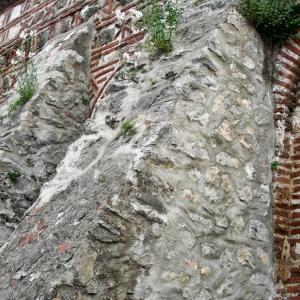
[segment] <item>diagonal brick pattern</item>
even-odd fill
[[[277,142],[275,156],[279,166],[274,171],[274,205],[273,209],[274,216],[275,252],[276,266],[275,275],[277,286],[277,299],[300,300],[300,136],[299,127],[297,124],[297,108],[299,105],[298,83],[299,79],[300,53],[300,31],[299,34],[292,38],[285,44],[277,55],[276,70],[273,87],[274,111],[274,115],[275,125],[277,129]]]

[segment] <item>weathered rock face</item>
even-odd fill
[[[270,188],[271,176],[269,168],[273,151],[272,107],[269,87],[262,74],[265,56],[262,43],[256,34],[232,7],[186,4],[172,53],[153,60],[145,58],[146,66],[141,72],[138,83],[115,80],[108,88],[110,96],[100,103],[93,117],[85,123],[86,133],[71,145],[54,178],[44,185],[38,199],[1,250],[0,269],[0,283],[1,299],[149,299],[272,299],[272,236],[270,212]],[[136,130],[120,130],[123,120],[131,120]],[[64,82],[57,82],[57,89],[62,88]]]
[[[34,97],[22,109],[17,111],[10,117],[3,117],[1,125],[0,152],[0,245],[9,236],[24,213],[37,198],[42,184],[53,176],[57,166],[64,156],[68,145],[80,135],[88,108],[87,87],[87,77],[89,65],[91,34],[89,25],[63,37],[58,41],[52,43],[41,53],[35,58],[37,69],[39,88]],[[9,101],[6,106],[1,107],[1,111],[4,116]],[[11,102],[16,100],[16,94],[10,98]]]

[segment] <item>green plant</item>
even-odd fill
[[[7,173],[7,177],[14,183],[16,183],[18,181],[18,177],[20,177],[20,173],[16,171],[11,171]]]
[[[241,13],[249,20],[263,37],[272,42],[277,43],[283,42],[285,40],[290,36],[296,33],[298,28],[300,27],[300,4],[296,3],[296,0],[242,0],[240,6]]]
[[[19,96],[19,98],[9,105],[8,112],[9,117],[19,106],[22,106],[29,101],[32,97],[36,89],[37,85],[37,77],[35,67],[31,60],[23,63],[23,65],[20,73],[18,77],[17,85],[16,90]]]
[[[127,134],[134,135],[137,131],[135,127],[135,126],[134,122],[127,120],[125,121],[124,121],[121,127],[122,134]]]
[[[178,23],[179,15],[180,10],[178,0],[166,0],[163,4],[159,4],[157,0],[152,0],[145,9],[143,19],[142,21],[143,25],[150,34],[150,38],[148,42],[148,45],[150,49],[156,48],[161,51],[165,53],[172,51],[172,40]]]
[[[31,99],[36,89],[37,85],[37,75],[35,66],[32,57],[36,54],[31,52],[33,45],[34,32],[31,31],[29,41],[29,51],[27,55],[24,49],[26,49],[27,38],[27,34],[23,33],[21,35],[22,43],[20,47],[16,52],[18,60],[11,63],[20,65],[20,70],[18,74],[17,80],[16,91],[19,95],[18,99],[9,105],[7,113],[9,117],[19,106],[22,106]]]
[[[83,96],[80,96],[80,101],[81,99],[82,104],[86,105],[89,104],[89,100],[88,96],[85,95],[81,95]]]
[[[134,67],[128,67],[126,64],[125,68],[118,73],[117,78],[119,80],[130,80],[136,83],[138,83],[139,79],[139,69],[137,67],[133,66]]]
[[[272,170],[276,170],[277,169],[279,165],[278,162],[275,161],[271,163],[271,168]]]

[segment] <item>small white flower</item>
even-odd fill
[[[37,54],[34,52],[29,52],[28,57],[31,58],[35,56]]]
[[[27,38],[27,34],[23,31],[21,31],[20,36],[21,39],[24,40]]]
[[[126,16],[124,12],[121,12],[121,10],[116,10],[116,18],[117,18],[119,22],[123,22],[125,20]]]
[[[125,62],[129,62],[130,58],[130,55],[128,53],[124,53],[123,55],[123,59]]]
[[[31,38],[32,37],[36,35],[36,30],[31,30],[29,34]]]
[[[22,51],[18,49],[16,52],[16,56],[20,58],[24,58],[25,56],[25,52]]]
[[[14,59],[12,59],[11,62],[12,65],[15,65],[19,62]]]

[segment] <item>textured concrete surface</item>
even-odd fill
[[[17,95],[13,94],[6,103],[0,108],[1,118],[0,128],[1,132],[0,137],[0,246],[16,226],[26,211],[38,197],[39,191],[43,183],[53,177],[57,166],[64,156],[69,144],[77,138],[82,131],[85,118],[88,111],[87,79],[89,68],[90,53],[89,49],[92,35],[90,26],[86,25],[72,33],[61,37],[61,40],[49,44],[46,49],[35,58],[35,64],[37,69],[38,89],[32,99],[23,107],[16,110],[11,116],[7,117],[7,107],[16,100]],[[10,174],[16,174],[16,180],[11,180]]]

